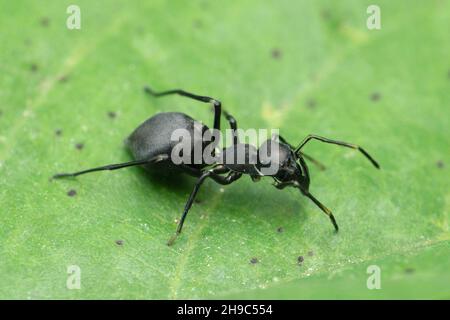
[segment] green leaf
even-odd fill
[[[68,1],[3,1],[0,21],[2,49],[0,53],[0,298],[64,299],[125,298],[167,299],[198,298],[450,298],[448,270],[450,189],[449,168],[450,41],[450,3],[446,1],[380,1],[382,29],[369,31],[366,26],[368,1],[250,1],[240,2],[172,1],[126,2],[104,1],[76,1],[81,10],[81,30],[66,29]],[[380,162],[382,170],[376,170],[357,152],[314,141],[304,150],[328,166],[324,172],[311,165],[311,192],[334,212],[341,231],[336,235],[327,217],[296,190],[272,188],[270,178],[254,184],[247,176],[226,188],[207,180],[187,219],[183,232],[172,247],[166,246],[195,181],[185,176],[179,180],[156,179],[140,168],[94,173],[74,179],[51,181],[52,174],[132,160],[122,142],[142,121],[159,112],[180,110],[212,126],[210,106],[179,97],[151,99],[141,91],[146,83],[159,90],[179,88],[218,98],[236,118],[241,128],[277,128],[294,146],[310,133],[360,144]],[[381,271],[381,290],[367,289],[368,266],[377,264]],[[75,265],[81,269],[81,289],[67,289],[68,267]]]

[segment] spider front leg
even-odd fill
[[[379,164],[375,161],[373,157],[368,154],[363,148],[358,145],[341,141],[334,140],[326,138],[321,136],[310,134],[301,142],[295,150],[296,155],[301,153],[300,149],[301,150],[310,140],[314,139],[325,143],[333,144],[341,146],[358,150],[378,169],[380,169],[380,168]]]
[[[319,161],[305,153],[301,151],[297,152],[297,155],[303,156],[306,159],[315,165],[322,171],[326,170],[326,166]],[[283,143],[288,145],[294,151],[295,151],[293,146],[284,138],[280,135],[278,135],[279,141]]]

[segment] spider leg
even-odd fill
[[[236,172],[231,172],[226,176],[221,176],[216,173],[214,169],[205,172],[201,174],[196,183],[186,203],[181,217],[175,233],[169,240],[167,244],[170,246],[172,245],[182,230],[185,219],[187,215],[202,184],[208,177],[221,184],[224,185],[230,184],[240,178],[243,174]]]
[[[321,162],[310,156],[301,151],[299,151],[299,152],[295,154],[303,156],[306,159],[310,161],[315,165],[322,171],[323,171],[326,169],[325,165],[321,163]],[[288,145],[293,151],[294,149],[294,148],[291,144],[287,142],[287,140],[282,137],[283,136],[278,135],[279,140],[283,143]]]
[[[315,203],[330,219],[334,227],[336,232],[338,232],[339,228],[335,219],[330,209],[329,209],[325,206],[310,193],[309,191],[301,190],[303,194]]]
[[[127,167],[147,164],[159,162],[163,160],[168,159],[168,155],[162,154],[164,155],[159,155],[152,158],[151,159],[137,160],[117,164],[113,164],[92,168],[76,172],[70,173],[63,173],[55,174],[52,178],[57,179],[67,177],[75,177],[84,174],[98,171],[111,170],[115,170]]]
[[[315,135],[310,134],[303,140],[295,150],[295,153],[298,154],[305,144],[309,142],[310,140],[314,139],[325,143],[334,144],[358,150],[378,169],[380,168],[379,164],[361,147],[358,145],[350,143],[334,140],[326,138],[321,136]]]
[[[156,92],[151,88],[149,86],[145,86],[144,89],[145,92],[155,97],[159,97],[169,95],[175,94],[193,99],[199,101],[213,104],[215,116],[214,114],[214,129],[220,130],[221,105],[220,101],[213,98],[207,96],[203,96],[195,94],[179,89],[169,90],[160,92]]]

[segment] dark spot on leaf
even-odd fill
[[[378,92],[373,92],[370,97],[371,100],[375,102],[380,100],[381,98],[381,94]]]
[[[314,252],[313,251],[309,251],[308,254],[308,256],[313,256],[314,254]]]
[[[331,18],[331,14],[330,14],[329,10],[323,9],[325,10],[321,10],[321,15],[322,19],[327,20],[329,20]]]
[[[306,104],[308,108],[313,109],[317,106],[317,104],[316,100],[312,99],[311,99],[309,100],[308,100]]]
[[[250,261],[251,264],[255,264],[259,262],[259,260],[258,259],[254,257],[254,259],[253,257]]]
[[[304,261],[304,257],[302,256],[300,256],[297,258],[298,264],[302,264]]]
[[[442,160],[440,160],[436,162],[436,166],[440,169],[444,168],[444,164]]]
[[[55,132],[56,137],[57,136],[61,136],[62,134],[62,130],[60,129],[56,129]]]
[[[415,269],[408,267],[409,268],[405,268],[404,271],[405,273],[410,274],[414,273]]]
[[[201,20],[197,19],[193,21],[193,25],[194,27],[199,29],[203,27],[203,22]]]
[[[59,77],[58,80],[60,83],[64,83],[68,81],[69,77],[67,75],[63,75]]]
[[[201,202],[202,204],[202,200],[196,198],[195,200],[194,198],[194,203],[200,204]]]
[[[68,196],[73,197],[77,194],[76,190],[72,189],[68,191],[67,194]]]
[[[34,63],[32,65],[31,63],[30,70],[30,71],[35,72],[39,69],[38,65]]]
[[[203,9],[207,9],[209,6],[209,5],[208,1],[202,1],[200,4],[200,5]]]
[[[120,246],[122,246],[124,243],[124,241],[122,240],[116,240],[115,243]]]
[[[280,233],[284,232],[284,228],[282,227],[278,227],[277,230],[278,233]]]
[[[82,143],[78,143],[75,145],[76,149],[81,150],[84,148],[84,144]]]
[[[271,54],[272,58],[277,59],[283,58],[282,57],[282,53],[280,49],[276,48],[274,48],[273,50],[272,48]]]
[[[109,111],[107,115],[108,115],[109,118],[114,119],[115,119],[117,115],[116,112],[112,111]]]
[[[44,17],[42,18],[41,18],[40,22],[41,26],[46,27],[48,27],[50,22],[49,18],[48,17]]]

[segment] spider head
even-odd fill
[[[290,145],[282,142],[275,138],[273,138],[265,141],[260,147],[258,151],[258,170],[265,176],[272,176],[277,182],[292,182],[299,181],[303,178],[302,170],[298,162],[297,163],[298,158]]]

